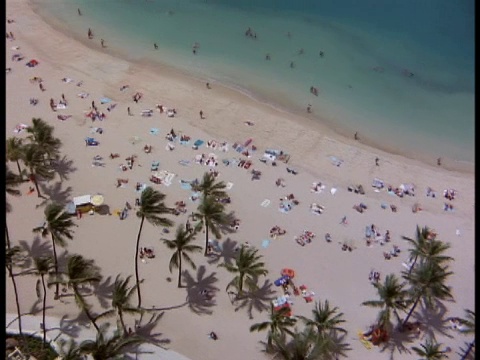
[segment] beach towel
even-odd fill
[[[234,184],[231,182],[227,182],[226,187],[227,190],[230,190],[233,186]]]
[[[183,166],[190,166],[191,164],[192,163],[188,160],[180,160],[178,163]]]
[[[129,142],[133,145],[137,144],[137,143],[141,142],[141,138],[137,136],[134,136],[129,138]]]
[[[269,246],[270,242],[270,240],[268,239],[264,239],[262,242],[261,246],[263,247],[261,248],[267,248]]]
[[[269,199],[265,199],[261,204],[262,207],[268,207],[270,205],[270,201]]]
[[[105,104],[111,102],[112,100],[106,97],[102,97],[100,100],[101,105],[102,104]]]
[[[204,144],[204,141],[200,139],[198,139],[194,142],[193,146],[197,147],[197,148]]]
[[[332,165],[339,167],[341,165],[342,165],[343,162],[344,161],[334,156],[330,156],[329,158]]]
[[[157,128],[151,128],[149,131],[150,134],[153,135],[157,135],[159,133],[159,129]]]
[[[18,133],[17,134],[22,132],[28,128],[28,125],[21,123],[17,125],[16,125],[14,130],[13,131],[14,133]]]
[[[180,185],[182,189],[187,190],[191,190],[192,188],[191,182],[189,181],[184,180],[180,180]]]

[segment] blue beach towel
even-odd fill
[[[106,97],[104,97],[100,99],[101,104],[105,104],[111,102],[112,100]]]
[[[180,180],[180,185],[182,189],[186,190],[190,190],[192,189],[191,182],[182,180]]]
[[[200,139],[199,139],[195,141],[193,145],[196,147],[198,147],[202,145],[203,143],[204,145],[204,141]]]
[[[151,128],[149,131],[151,135],[157,135],[159,131],[159,129],[157,128]]]
[[[270,240],[266,239],[264,240],[263,240],[261,245],[262,245],[263,248],[267,248],[269,246],[270,242]]]

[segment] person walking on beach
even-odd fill
[[[203,112],[204,111],[200,110],[199,115],[200,115],[200,119],[204,119]]]
[[[101,39],[101,44],[102,48],[105,48],[104,39]]]
[[[127,112],[129,116],[133,116],[132,115],[130,107],[127,107]]]
[[[208,81],[206,84],[207,89],[211,89],[210,83]]]
[[[311,104],[308,104],[307,107],[307,113],[311,113],[311,106],[312,108]]]
[[[358,132],[355,132],[354,137],[355,141],[356,140],[360,139],[358,137]]]
[[[379,159],[377,156],[375,159],[375,165],[378,166],[379,166]]]
[[[88,37],[89,39],[93,39],[93,33],[90,27],[88,30]]]

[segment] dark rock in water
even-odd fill
[[[14,338],[6,338],[6,349],[8,350],[12,350],[19,345],[19,342]]]

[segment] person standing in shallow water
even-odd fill
[[[78,11],[78,15],[81,16],[82,16],[81,10],[79,8],[77,9]]]
[[[158,46],[155,42],[154,44],[154,49],[157,50],[158,48]]]

